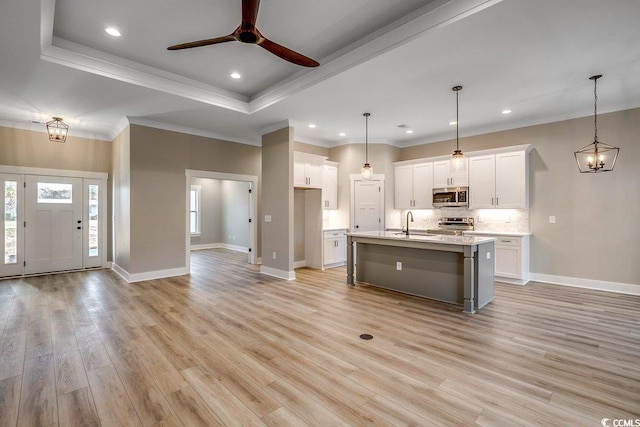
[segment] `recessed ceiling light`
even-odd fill
[[[455,125],[458,123],[456,121],[453,121],[449,122],[449,125]]]
[[[232,72],[230,75],[231,78],[236,79],[240,79],[242,77],[240,73],[236,72]]]
[[[116,28],[112,27],[107,27],[105,30],[106,33],[112,36],[116,37],[120,37],[121,35],[121,33]]]
[[[340,131],[339,136],[343,137],[346,136],[346,133],[344,132],[341,132]]]
[[[506,109],[501,112],[504,115],[510,114],[513,111],[509,109]]]
[[[407,134],[412,134],[414,131],[410,129],[409,129],[405,131]]]
[[[312,123],[308,125],[308,127],[314,129],[312,128],[316,128],[316,125]]]

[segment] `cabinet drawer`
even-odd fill
[[[346,238],[346,230],[343,230],[339,231],[325,231],[324,233],[324,237],[325,239],[330,238],[341,237],[345,236]]]
[[[495,243],[496,245],[505,246],[521,246],[522,240],[520,237],[496,237],[496,241]]]

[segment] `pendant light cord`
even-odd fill
[[[369,116],[372,114],[368,113],[364,113],[363,115],[365,118],[365,164],[368,164],[368,122]]]
[[[459,90],[456,90],[456,149],[458,152],[459,148],[459,104],[458,100]]]
[[[597,78],[595,78],[594,81],[594,136],[594,143],[596,144],[598,143],[597,128]]]

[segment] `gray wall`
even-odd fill
[[[221,226],[222,242],[228,244],[247,248],[249,245],[249,192],[249,182],[229,181],[221,181],[221,205],[222,221]]]
[[[295,189],[294,192],[294,261],[301,261],[305,260],[305,190],[299,189]]]
[[[271,215],[272,221],[267,223],[262,215],[261,220],[263,224],[262,245],[262,266],[286,272],[293,272],[293,238],[294,234],[293,201],[293,128],[288,127],[262,136],[262,187],[263,215]],[[277,258],[273,260],[272,253],[276,252]]]
[[[130,126],[131,204],[131,262],[128,273],[136,273],[185,267],[186,182],[185,169],[261,176],[261,161],[260,148],[246,145],[135,125]]]
[[[113,243],[115,251],[114,258],[114,263],[125,271],[129,271],[131,259],[130,258],[130,233],[131,229],[130,218],[130,128],[128,125],[114,140],[112,144],[112,182],[114,198],[113,207],[113,215],[114,239]]]

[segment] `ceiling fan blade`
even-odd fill
[[[285,60],[298,65],[308,67],[316,67],[320,65],[318,62],[312,59],[294,51],[276,43],[265,38],[263,38],[257,42],[257,44],[268,51]]]
[[[260,2],[260,0],[242,0],[242,22],[241,26],[246,30],[251,28],[255,28]]]
[[[185,43],[171,46],[168,47],[167,50],[178,50],[204,46],[223,43],[237,40],[234,35],[226,35],[228,36],[216,37],[218,38],[207,39]]]

